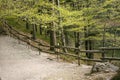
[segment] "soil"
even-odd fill
[[[87,74],[89,74],[92,67],[92,66],[83,65],[79,66],[76,64],[69,63],[60,61],[57,61],[55,56],[50,56],[52,55],[41,52],[41,55],[39,55],[39,51],[36,50],[25,43],[13,38],[6,36],[0,36],[0,78],[1,78],[0,80],[92,80],[97,79],[95,78],[99,76],[99,73],[97,76],[95,75],[88,76]],[[108,75],[105,74],[105,75],[100,74],[104,77]],[[108,76],[112,75],[115,73],[110,74],[109,72]],[[20,44],[18,43],[20,42]],[[108,78],[107,80],[109,80]]]

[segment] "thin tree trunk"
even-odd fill
[[[29,30],[30,28],[28,21],[28,18],[26,21],[26,29]]]
[[[54,47],[56,44],[56,32],[52,30],[50,30],[50,47],[51,45],[50,50],[53,51],[54,51],[55,48]]]
[[[89,50],[89,46],[88,48],[89,43],[87,39],[85,39],[89,36],[88,35],[87,27],[84,27],[84,32],[85,44],[85,50]],[[89,57],[89,53],[86,53],[86,56]]]
[[[105,47],[106,43],[105,45],[105,40],[106,28],[106,24],[104,25],[103,34],[103,47]],[[104,50],[103,51],[102,56],[104,59],[105,55]]]
[[[75,43],[76,45],[77,39],[77,34],[78,33],[74,32]]]
[[[66,45],[69,45],[69,42],[68,33],[69,32],[65,31],[65,37]]]
[[[62,46],[66,47],[66,42],[65,37],[64,31],[62,29],[61,34],[61,36]],[[63,50],[66,54],[67,50],[66,48],[63,48]]]
[[[33,36],[32,37],[34,41],[36,39],[36,35],[35,24],[33,24],[33,29],[32,34]]]
[[[37,25],[35,23],[35,29],[37,33]]]
[[[40,25],[39,28],[40,35],[42,35],[42,25]]]
[[[78,32],[77,31],[76,35],[75,48],[79,48],[80,46],[80,33]],[[78,54],[78,50],[75,50],[75,53]]]
[[[50,50],[54,51],[55,50],[54,46],[56,45],[56,34],[55,27],[55,23],[54,20],[50,26],[54,27],[50,30],[50,47],[51,45]],[[52,2],[54,6],[55,2],[54,0],[50,0],[49,1],[51,2],[52,1]],[[54,18],[55,13],[54,15],[54,8],[52,8],[53,13],[52,15]]]
[[[92,46],[93,43],[90,39],[89,41],[89,50],[92,50],[93,48],[93,44]],[[95,58],[94,57],[93,53],[89,53],[89,58],[91,59]]]
[[[29,30],[30,28],[29,29],[29,24],[26,20],[26,29]]]
[[[85,39],[86,39],[85,42],[85,50],[92,50],[92,41],[87,39],[86,38],[90,37],[89,36],[88,29],[86,26],[84,29],[85,33]],[[91,58],[91,60],[94,56],[93,53],[86,53],[87,58]]]
[[[64,33],[63,26],[61,24],[62,20],[61,19],[61,13],[59,12],[58,11],[59,15],[59,26],[61,29],[61,38],[62,46],[66,46],[65,34]],[[58,9],[60,6],[60,2],[61,1],[57,0],[56,5],[58,5]],[[64,47],[63,50],[66,54],[67,50],[66,47],[65,49]]]

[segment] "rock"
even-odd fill
[[[48,60],[53,61],[53,59],[49,58],[47,58]]]
[[[96,72],[103,72],[107,73],[112,72],[117,72],[119,69],[120,68],[108,62],[103,63],[97,62],[93,65],[91,72],[93,73]]]

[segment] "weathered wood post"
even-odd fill
[[[78,51],[78,64],[80,67],[80,53]]]
[[[18,35],[17,40],[18,38],[18,44],[20,44],[20,37]]]
[[[55,45],[55,52],[57,55],[57,61],[59,61],[59,54],[60,50],[59,47],[60,49],[59,42],[56,47]]]
[[[41,51],[40,46],[38,50],[39,50],[39,55],[41,55]]]
[[[105,51],[106,50],[102,49],[103,53],[102,51],[102,59],[104,62],[105,58],[104,60],[105,56]]]

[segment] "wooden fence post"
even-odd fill
[[[102,52],[103,50],[102,55],[102,59],[104,62],[105,54],[105,50],[103,48]]]
[[[41,50],[39,46],[39,55],[41,55],[41,51],[40,53]]]
[[[80,67],[80,50],[78,49],[76,49],[76,53],[78,56],[78,64]]]
[[[80,53],[78,51],[78,64],[80,67]]]
[[[55,52],[56,56],[57,54],[57,61],[59,61],[59,53],[60,51],[59,46],[59,42],[56,47],[56,45],[54,46],[55,50],[54,48]]]

